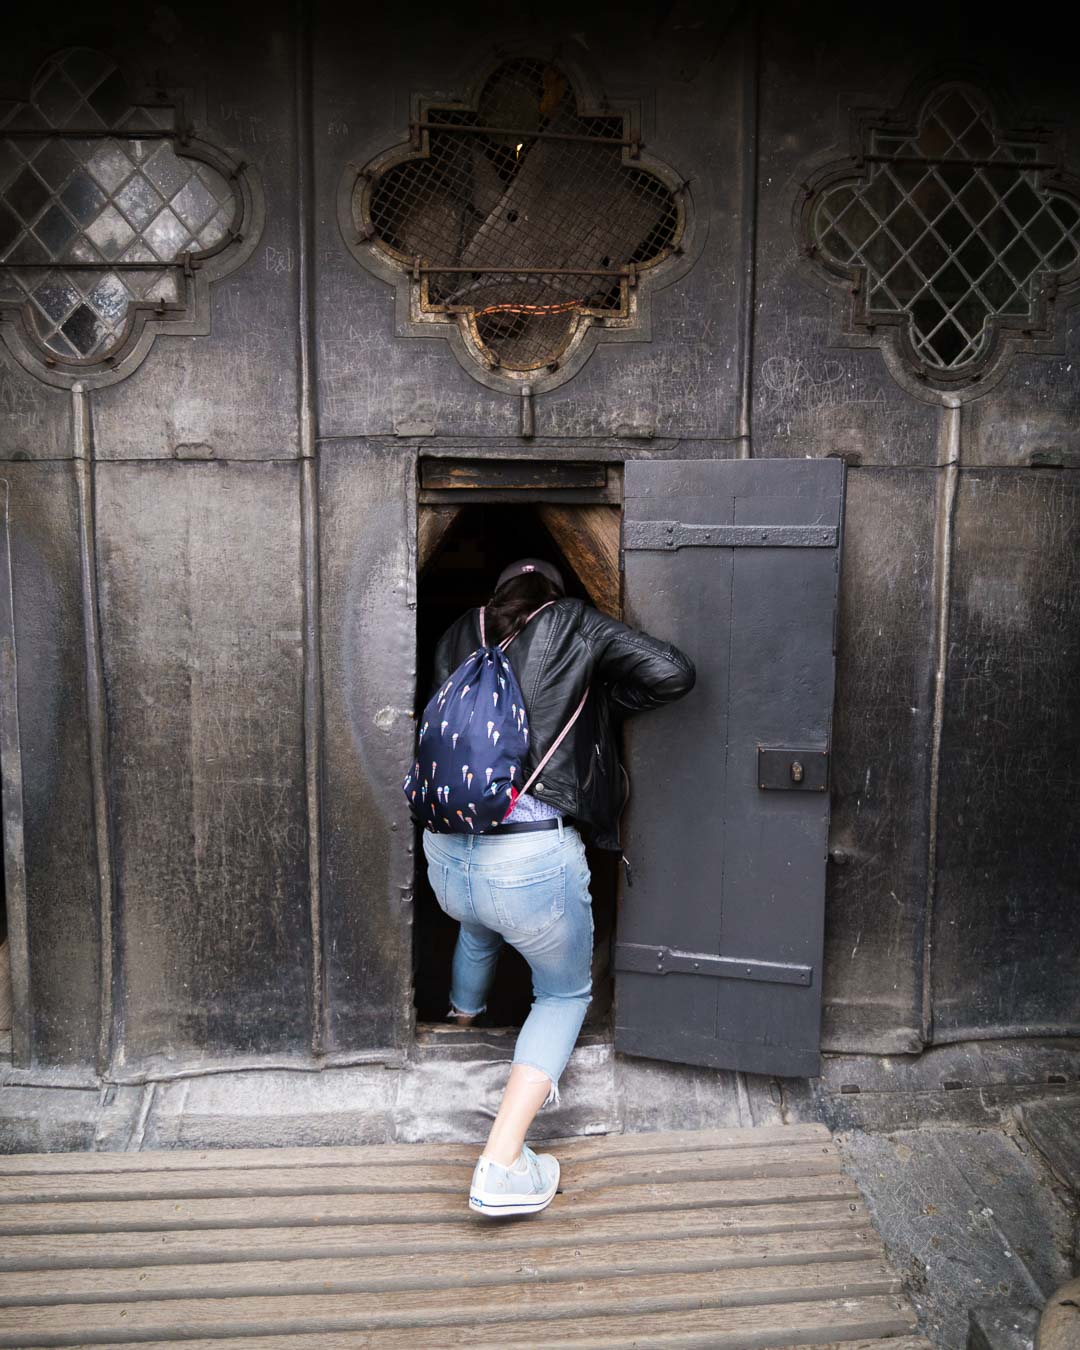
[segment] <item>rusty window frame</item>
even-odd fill
[[[688,184],[666,165],[646,155],[637,104],[599,104],[585,92],[580,75],[559,62],[526,55],[493,61],[475,83],[470,97],[452,101],[414,97],[407,143],[373,157],[347,179],[348,203],[341,222],[354,255],[380,275],[408,287],[408,316],[414,331],[432,333],[432,325],[453,325],[462,340],[457,353],[483,382],[502,389],[551,387],[571,375],[580,362],[573,359],[585,336],[639,329],[641,282],[652,281],[661,265],[683,256],[689,215]],[[513,242],[496,239],[495,255],[474,256],[464,249],[444,248],[428,234],[419,250],[386,225],[395,177],[431,168],[455,206],[476,210],[460,190],[463,176],[443,172],[455,159],[450,144],[473,146],[473,155],[502,171],[503,198],[495,188],[476,235],[496,236],[496,207],[502,206],[514,224],[513,192],[527,171],[505,163],[511,153],[541,166],[538,177],[552,164],[595,164],[607,174],[614,164],[627,179],[630,197],[653,197],[664,205],[658,243],[637,257],[631,247],[621,259],[602,249],[596,258],[581,256],[588,246],[576,236],[563,246],[573,257],[515,255]],[[562,101],[548,121],[485,118],[485,90],[523,67],[538,81],[561,82]],[[503,327],[545,323],[558,330],[533,343],[519,331],[511,334],[512,353],[490,330],[506,314],[514,316]],[[489,304],[478,304],[470,290],[489,288]],[[548,230],[542,247],[560,231],[557,217]],[[403,213],[408,204],[408,190],[397,193]],[[589,292],[574,283],[595,282]]]

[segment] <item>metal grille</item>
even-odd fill
[[[89,49],[70,49],[51,58],[37,74],[29,100],[8,110],[0,123],[0,299],[20,304],[45,348],[66,361],[98,361],[121,341],[133,303],[178,307],[184,303],[184,256],[213,249],[229,235],[238,204],[227,179],[207,165],[175,153],[175,108],[164,106],[135,106],[113,61]]]
[[[845,182],[824,191],[813,210],[811,230],[815,242],[829,260],[847,269],[865,269],[867,318],[906,316],[911,344],[918,359],[937,372],[954,372],[973,365],[988,352],[996,318],[1016,324],[1034,320],[1049,275],[1073,268],[1080,256],[1080,210],[1074,201],[1043,186],[1039,144],[1003,138],[983,97],[969,86],[951,84],[940,87],[927,101],[915,131],[877,128],[872,132],[864,179]]]
[[[535,59],[517,59],[501,65],[485,84],[475,109],[430,107],[412,130],[422,155],[379,172],[370,191],[367,221],[379,245],[413,270],[425,311],[464,315],[491,361],[512,370],[532,370],[555,362],[574,333],[580,315],[628,315],[630,290],[639,269],[656,264],[673,249],[680,226],[680,211],[673,191],[656,176],[632,163],[641,148],[627,139],[624,116],[582,116],[567,77],[555,66]]]

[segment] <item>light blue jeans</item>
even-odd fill
[[[553,1085],[548,1100],[558,1101],[557,1085],[577,1038],[591,998],[593,917],[584,845],[576,828],[560,820],[557,830],[474,836],[422,832],[430,882],[440,907],[461,925],[453,958],[451,992],[452,1011],[476,1015],[484,1010],[502,942],[508,943],[524,956],[532,971],[533,1003],[516,1043],[513,1063],[532,1066],[547,1075]]]

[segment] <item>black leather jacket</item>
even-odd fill
[[[527,778],[569,721],[588,687],[589,695],[582,713],[529,792],[574,818],[588,839],[600,847],[619,851],[618,822],[627,795],[614,736],[616,718],[672,702],[689,692],[695,682],[695,666],[680,649],[620,623],[576,599],[562,598],[541,612],[515,639],[506,652],[524,695],[530,726],[530,753],[525,766]],[[439,688],[458,665],[481,644],[477,609],[464,614],[443,635],[436,648],[433,689]]]

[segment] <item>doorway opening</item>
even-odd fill
[[[417,608],[417,712],[421,712],[430,694],[435,646],[444,630],[465,611],[488,601],[494,578],[507,563],[527,555],[554,562],[565,579],[567,593],[617,616],[620,606],[618,556],[619,507],[614,505],[537,502],[507,505],[488,501],[465,504],[420,505]],[[423,852],[418,846],[414,898],[414,986],[417,1023],[445,1023],[449,1004],[450,967],[458,925],[440,910],[428,882]],[[611,954],[614,930],[618,858],[613,852],[588,847],[594,919],[593,998],[584,1028],[595,1031],[606,1025],[612,1002]],[[507,1028],[520,1026],[532,1005],[531,977],[526,961],[504,944],[487,1008],[477,1026]]]

